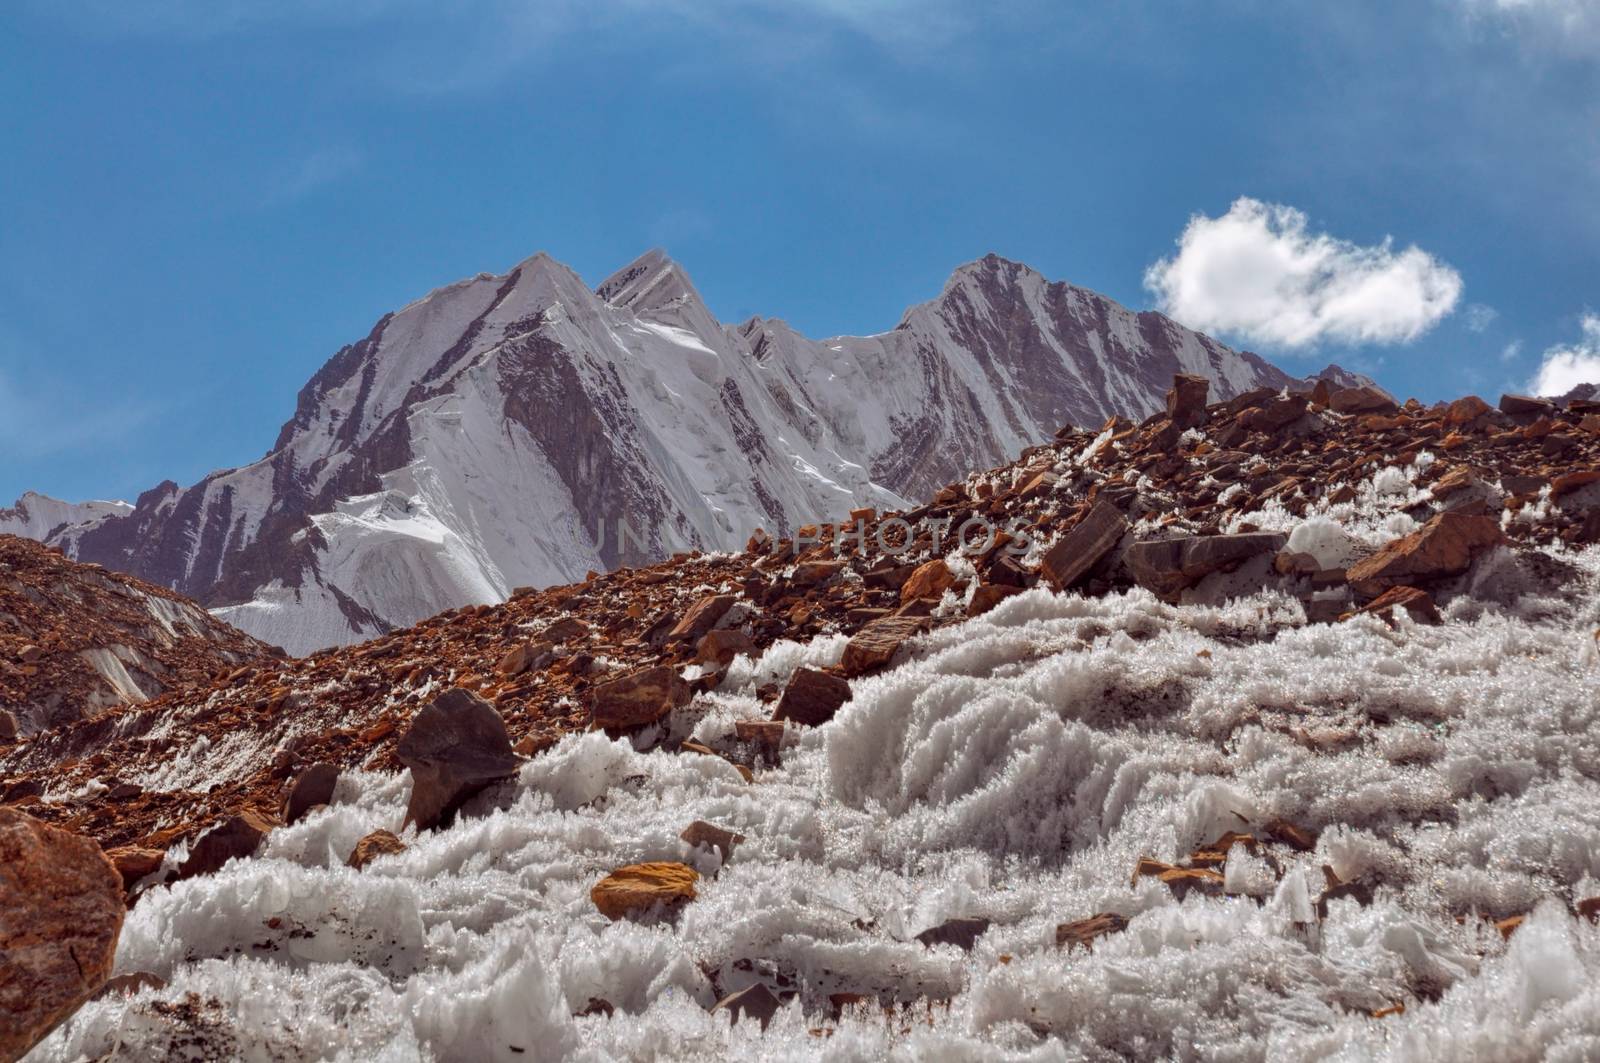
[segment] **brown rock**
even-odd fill
[[[1207,418],[1206,406],[1210,382],[1204,377],[1185,374],[1175,374],[1172,387],[1166,393],[1166,413],[1173,425],[1181,430],[1204,424]]]
[[[228,817],[202,835],[193,846],[173,877],[179,880],[215,873],[233,859],[248,858],[254,854],[262,841],[275,825],[266,817],[251,808]]]
[[[1418,623],[1438,626],[1443,620],[1431,596],[1419,589],[1408,586],[1392,587],[1366,606],[1355,612],[1365,614],[1372,614],[1388,619],[1395,607],[1403,608]]]
[[[702,637],[696,648],[696,660],[701,663],[723,668],[730,664],[740,653],[752,653],[756,648],[754,643],[748,635],[737,629],[714,629]]]
[[[1064,536],[1047,551],[1042,560],[1040,572],[1056,591],[1066,590],[1086,575],[1122,538],[1129,526],[1122,512],[1110,502],[1101,500]]]
[[[735,602],[733,595],[714,595],[702,599],[694,605],[672,629],[667,637],[669,642],[684,641],[695,642],[713,629]]]
[[[801,667],[792,676],[772,717],[774,721],[790,720],[808,726],[818,726],[831,720],[839,708],[851,698],[851,687],[845,679],[809,668]]]
[[[347,860],[347,866],[360,871],[380,856],[399,854],[405,851],[406,846],[396,835],[389,831],[380,829],[368,834],[358,841]]]
[[[694,869],[677,862],[648,862],[619,868],[596,884],[591,891],[591,899],[598,909],[610,919],[615,920],[647,911],[659,904],[669,909],[695,899],[698,874]]]
[[[718,1002],[712,1009],[713,1013],[726,1012],[736,1021],[741,1018],[755,1018],[764,1031],[781,1005],[779,1000],[762,982],[756,982],[745,989],[728,995]]]
[[[0,1059],[17,1060],[100,988],[111,972],[125,908],[121,879],[113,865],[92,840],[44,824],[20,812],[0,807]]]
[[[519,644],[502,656],[495,666],[496,673],[510,678],[532,669],[544,668],[554,658],[554,647],[548,640],[539,642]]]
[[[925,599],[938,600],[946,590],[954,586],[956,578],[943,559],[934,559],[917,567],[903,585],[900,592],[900,598],[902,602]]]
[[[1436,516],[1416,532],[1391,542],[1347,570],[1348,581],[1364,593],[1378,593],[1390,586],[1420,582],[1455,575],[1466,571],[1478,553],[1503,541],[1504,537],[1498,521],[1488,516],[1448,511]]]
[[[1545,398],[1517,395],[1503,394],[1499,401],[1499,409],[1519,422],[1529,423],[1543,416],[1553,415],[1556,409],[1554,401]]]
[[[892,616],[870,622],[858,631],[847,644],[841,662],[841,669],[847,676],[854,677],[887,665],[905,642],[922,629],[921,618],[906,616]]]
[[[590,629],[588,624],[574,617],[565,617],[547,626],[539,635],[541,641],[557,644],[572,642],[585,638],[589,633]]]
[[[691,691],[672,666],[660,665],[604,682],[593,688],[590,695],[592,721],[603,728],[627,728],[655,722],[690,701]]]
[[[107,850],[106,854],[119,874],[125,889],[131,887],[134,883],[159,869],[164,860],[165,854],[163,850],[130,845]]]
[[[462,687],[446,691],[415,715],[408,730],[395,745],[396,756],[411,772],[413,786],[404,822],[425,830],[450,821],[463,803],[489,786],[514,774],[520,763],[513,751],[503,719],[491,703]]]
[[[11,743],[16,741],[19,733],[19,729],[16,718],[10,711],[0,709],[0,743]]]
[[[1164,597],[1174,597],[1210,574],[1231,569],[1263,553],[1277,553],[1284,545],[1287,536],[1277,533],[1240,533],[1224,535],[1197,536],[1133,543],[1124,554],[1124,562],[1138,583]]]
[[[1263,827],[1261,832],[1267,839],[1285,844],[1298,851],[1307,852],[1314,850],[1317,843],[1317,835],[1312,831],[1281,818],[1272,820]]]
[[[927,947],[943,944],[954,945],[964,951],[971,951],[977,941],[990,927],[992,921],[982,918],[958,918],[923,931],[916,936],[917,941]]]
[[[301,771],[288,789],[283,802],[281,814],[285,824],[294,824],[315,806],[331,804],[334,792],[340,773],[335,765],[320,761]]]
[[[106,981],[99,991],[95,994],[95,999],[116,995],[130,996],[146,989],[158,991],[167,987],[166,980],[151,972],[141,971],[113,977]]]
[[[1450,428],[1461,428],[1477,424],[1484,415],[1490,413],[1492,408],[1478,396],[1469,395],[1451,402],[1446,409],[1443,423]]]
[[[716,850],[724,862],[729,859],[734,848],[744,840],[744,836],[702,820],[697,820],[690,824],[680,835],[681,840],[692,846],[704,846]]]
[[[1398,413],[1399,407],[1391,398],[1380,390],[1370,386],[1341,389],[1333,392],[1329,399],[1328,406],[1336,412],[1350,414],[1383,413]]]
[[[1021,588],[1015,586],[994,584],[982,584],[975,590],[972,598],[967,607],[967,616],[972,617],[981,615],[989,611],[1006,598],[1021,593]]]
[[[24,664],[37,664],[43,657],[43,651],[37,646],[32,644],[28,644],[21,647],[17,652],[17,657],[20,662]]]
[[[1056,943],[1058,947],[1072,947],[1080,945],[1092,951],[1092,943],[1094,939],[1124,930],[1128,923],[1127,918],[1117,913],[1101,913],[1089,918],[1059,925],[1056,930]]]

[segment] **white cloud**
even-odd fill
[[[1523,344],[1521,340],[1513,340],[1504,347],[1500,355],[1501,361],[1507,363],[1512,362],[1520,358],[1523,348]]]
[[[1515,30],[1528,37],[1572,51],[1585,51],[1600,41],[1600,0],[1454,0],[1468,17],[1477,21],[1490,22],[1508,30]]]
[[[1467,305],[1464,309],[1465,322],[1468,329],[1474,332],[1481,333],[1487,330],[1499,316],[1498,311],[1491,307],[1483,304],[1473,303]]]
[[[1283,348],[1305,348],[1325,341],[1390,344],[1415,340],[1455,308],[1464,285],[1457,271],[1414,245],[1396,252],[1388,239],[1376,246],[1362,246],[1322,233],[1309,232],[1307,215],[1293,208],[1240,197],[1222,217],[1193,216],[1178,241],[1178,254],[1152,264],[1143,279],[1164,312],[1187,326]]]
[[[1539,371],[1528,387],[1535,395],[1562,395],[1581,384],[1600,384],[1600,314],[1586,314],[1581,322],[1582,336],[1578,342],[1572,345],[1552,347],[1545,352]]]

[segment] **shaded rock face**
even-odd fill
[[[796,670],[784,691],[773,717],[776,721],[789,720],[809,726],[818,726],[832,719],[839,708],[851,698],[850,684],[844,679],[812,669],[803,667]]]
[[[1280,551],[1287,537],[1277,533],[1241,533],[1227,535],[1197,536],[1135,543],[1124,552],[1124,562],[1139,584],[1164,597],[1174,597],[1212,573],[1226,571],[1260,555]]]
[[[396,756],[411,772],[413,786],[404,821],[424,831],[449,821],[464,802],[494,783],[514,775],[521,762],[514,752],[503,720],[492,704],[467,690],[459,688],[446,691],[417,714],[409,730],[396,745]]]
[[[1044,555],[1040,571],[1055,590],[1065,590],[1075,585],[1118,544],[1129,528],[1126,518],[1112,503],[1101,501]]]
[[[1096,424],[1112,414],[1141,417],[1159,410],[1174,372],[1204,376],[1213,399],[1297,382],[1252,354],[1238,353],[1155,313],[1135,313],[1107,299],[993,255],[957,269],[936,299],[907,310],[897,327],[876,336],[812,340],[769,318],[726,327],[710,313],[680,265],[651,252],[591,290],[574,272],[540,254],[499,276],[482,275],[447,286],[379,320],[365,337],[337,352],[300,391],[294,412],[265,458],[247,467],[216,472],[188,488],[167,481],[127,504],[69,506],[33,495],[0,515],[0,530],[46,539],[78,559],[100,563],[186,594],[258,637],[298,653],[378,635],[451,607],[503,600],[513,588],[578,581],[586,571],[649,563],[686,548],[737,549],[757,526],[782,535],[844,507],[894,509],[973,469],[990,468],[1068,424]],[[491,512],[477,503],[485,491],[500,502]],[[1191,384],[1182,417],[1195,416]]]
[[[626,728],[652,723],[667,715],[671,710],[688,703],[690,691],[675,669],[668,666],[660,666],[617,678],[596,687],[592,693],[592,714],[595,725],[604,728]]]
[[[1389,543],[1374,554],[1350,567],[1346,575],[1352,584],[1377,589],[1457,575],[1467,570],[1478,553],[1503,541],[1504,536],[1498,521],[1489,516],[1447,511],[1431,519],[1422,529]]]
[[[222,868],[229,860],[246,858],[253,855],[275,824],[254,810],[247,810],[223,820],[200,837],[174,875],[178,880],[214,873]]]
[[[0,806],[0,1059],[18,1059],[98,990],[110,975],[125,910],[121,878],[113,865],[92,840],[45,825],[20,812]]]

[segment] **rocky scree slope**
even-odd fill
[[[735,549],[758,526],[780,533],[853,507],[896,508],[973,469],[992,467],[1066,423],[1096,425],[1112,414],[1142,417],[1156,409],[1174,372],[1207,375],[1216,397],[1297,383],[1253,354],[1235,352],[1156,313],[1134,313],[1103,297],[992,255],[958,269],[935,300],[909,309],[894,329],[876,336],[810,340],[775,318],[725,325],[713,317],[681,266],[652,251],[591,290],[572,271],[541,253],[502,275],[483,274],[442,288],[378,321],[366,338],[339,351],[306,385],[270,453],[250,466],[216,472],[188,488],[165,482],[142,495],[131,510],[109,502],[74,508],[35,495],[0,513],[0,529],[58,544],[69,556],[124,571],[190,596],[250,634],[299,654],[401,628],[452,606],[501,602],[517,587],[569,583],[594,570],[654,562],[680,549]]]
[[[96,565],[74,562],[38,542],[0,534],[0,742],[96,716],[105,709],[149,700],[170,688],[197,689],[243,665],[281,657],[282,653],[237,631],[178,594]]]

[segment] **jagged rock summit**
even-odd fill
[[[1215,399],[1298,382],[1253,354],[1235,352],[1156,313],[1141,313],[993,254],[957,269],[936,299],[909,309],[895,328],[877,336],[808,340],[780,320],[755,318],[733,327],[716,321],[681,265],[653,250],[590,290],[574,272],[542,253],[499,275],[482,274],[444,287],[380,319],[367,336],[337,353],[306,385],[270,453],[252,465],[213,473],[189,488],[163,482],[135,503],[70,506],[32,494],[0,514],[0,531],[42,539],[80,560],[96,562],[187,594],[244,631],[296,653],[370,637],[462,604],[501,602],[516,588],[580,580],[587,571],[658,560],[679,549],[737,549],[758,526],[778,534],[842,509],[899,506],[972,469],[989,468],[1066,424],[1097,424],[1112,414],[1141,417],[1157,409],[1174,372],[1207,376]]]

